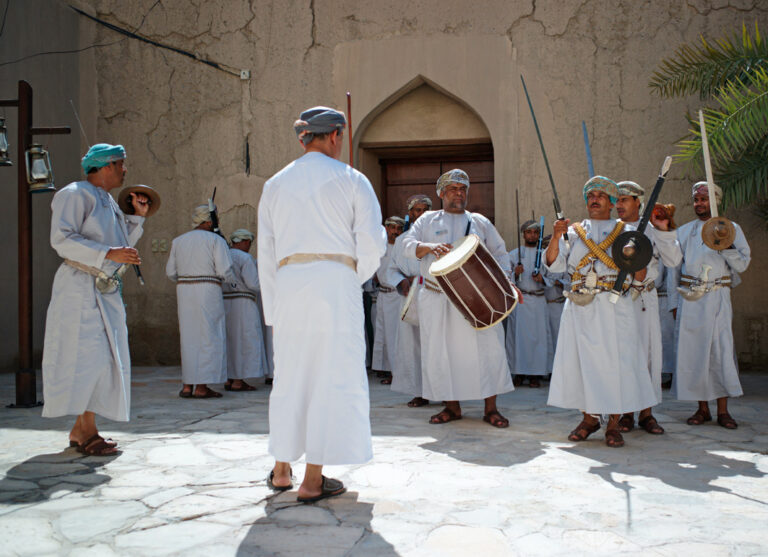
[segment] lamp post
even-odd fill
[[[0,100],[0,107],[18,107],[18,142],[17,167],[18,191],[18,289],[19,368],[16,372],[16,402],[8,407],[17,408],[27,408],[40,405],[36,398],[36,378],[33,363],[33,343],[32,238],[32,208],[31,195],[32,191],[52,191],[52,183],[49,181],[51,187],[39,187],[31,189],[28,180],[28,160],[30,164],[30,175],[39,175],[40,163],[34,163],[41,158],[47,161],[50,170],[50,162],[44,150],[40,147],[28,155],[35,135],[70,134],[70,127],[33,127],[33,90],[26,81],[18,81],[18,99]]]

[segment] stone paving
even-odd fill
[[[272,463],[267,453],[267,386],[252,393],[226,393],[222,399],[192,400],[177,398],[179,368],[134,368],[132,422],[123,425],[99,420],[103,432],[119,441],[122,453],[112,458],[84,457],[66,446],[71,419],[41,419],[39,409],[0,409],[0,555],[110,556],[115,555],[280,555],[447,556],[484,555],[768,555],[768,375],[743,375],[745,397],[732,401],[731,410],[741,427],[732,433],[712,423],[694,428],[685,424],[695,405],[667,400],[655,412],[668,434],[655,438],[639,430],[626,435],[625,449],[606,448],[601,431],[580,445],[566,441],[566,436],[579,420],[578,413],[546,407],[546,390],[524,387],[500,397],[499,406],[512,422],[508,430],[496,430],[481,421],[482,405],[478,402],[464,405],[465,419],[446,425],[429,425],[426,419],[440,407],[406,408],[404,398],[371,379],[374,460],[367,465],[326,468],[328,474],[342,479],[350,490],[343,496],[313,505],[297,504],[295,490],[275,496],[264,482]],[[2,403],[13,402],[13,374],[0,375]],[[304,463],[296,463],[293,470],[301,478]]]

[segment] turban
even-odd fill
[[[534,220],[529,220],[525,222],[520,226],[521,233],[522,232],[526,232],[524,231],[534,229],[540,231],[540,227],[538,222]]]
[[[230,237],[230,242],[233,244],[244,240],[248,240],[253,241],[255,237],[253,233],[246,229],[241,228],[233,232]]]
[[[93,169],[99,169],[115,161],[126,159],[126,151],[122,145],[112,145],[103,143],[93,145],[83,157],[81,161],[81,166],[86,174]]]
[[[411,210],[415,205],[419,204],[423,204],[427,206],[427,210],[432,208],[432,200],[427,196],[423,194],[417,194],[412,196],[407,199],[407,210]]]
[[[470,184],[468,174],[460,169],[453,169],[440,176],[437,182],[436,189],[438,196],[439,196],[443,189],[447,186],[454,183],[465,185],[469,188]]]
[[[586,204],[587,200],[587,196],[590,191],[598,190],[603,192],[609,196],[611,203],[615,203],[619,195],[618,188],[615,182],[603,176],[594,176],[584,185],[583,192],[583,197]]]
[[[639,199],[641,206],[644,204],[644,200],[645,190],[640,186],[636,183],[631,181],[622,181],[617,184],[619,196],[631,196],[636,197]]]
[[[196,226],[211,220],[211,218],[208,204],[199,205],[193,210],[192,217],[193,222]]]
[[[386,219],[384,224],[387,225],[391,225],[389,224],[400,226],[405,226],[405,222],[403,218],[396,216],[391,216]]]
[[[701,181],[696,183],[692,187],[692,196],[695,196],[697,194],[705,195],[709,196],[708,186],[706,181]],[[715,192],[716,201],[719,206],[722,200],[723,193],[721,188],[715,184],[713,184],[713,188]]]
[[[314,134],[321,134],[344,129],[346,125],[346,119],[344,113],[327,107],[319,106],[304,111],[300,115],[299,119],[294,122],[294,129],[298,137],[304,145],[308,145],[314,138]]]

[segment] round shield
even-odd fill
[[[653,248],[651,241],[644,234],[637,231],[627,231],[619,235],[612,245],[612,257],[619,269],[631,273],[638,271],[646,267],[652,258]]]
[[[735,227],[731,221],[724,217],[719,216],[715,218],[711,218],[705,222],[702,228],[702,239],[705,245],[714,250],[720,251],[729,248],[733,243],[736,234]]]
[[[118,204],[123,212],[126,214],[133,214],[133,207],[129,198],[130,193],[141,193],[149,197],[151,203],[147,215],[147,217],[151,216],[156,213],[160,206],[161,202],[160,197],[156,190],[146,185],[136,185],[132,186],[126,187],[120,191],[118,198]]]

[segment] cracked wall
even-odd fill
[[[100,18],[158,41],[252,73],[249,82],[178,54],[119,36],[89,21],[79,21],[81,44],[113,44],[81,53],[81,67],[91,68],[88,79],[81,78],[81,101],[93,92],[96,103],[85,122],[89,138],[125,144],[129,154],[129,182],[156,186],[164,200],[161,212],[147,223],[145,235],[138,246],[143,255],[147,286],[140,288],[129,278],[126,290],[133,356],[136,364],[178,363],[175,287],[163,275],[167,253],[151,251],[152,240],[171,239],[190,228],[190,209],[207,198],[215,185],[225,233],[243,226],[254,229],[256,208],[264,181],[301,152],[290,125],[302,109],[318,103],[345,107],[344,91],[352,91],[356,143],[399,89],[421,75],[470,107],[488,127],[495,150],[497,224],[511,249],[514,241],[514,188],[520,187],[521,211],[553,216],[545,169],[518,76],[525,74],[566,214],[573,219],[585,217],[579,194],[587,174],[580,122],[587,122],[597,172],[651,186],[665,155],[674,153],[673,143],[686,133],[685,111],[699,108],[697,98],[661,102],[646,86],[660,58],[671,56],[681,43],[737,30],[742,22],[765,21],[768,7],[757,0],[526,0],[489,0],[480,4],[451,0],[382,3],[374,0],[72,0],[75,5]],[[754,259],[734,297],[737,350],[758,360],[768,353],[768,332],[747,323],[764,322],[768,299],[757,278],[768,269],[768,264]],[[693,177],[680,165],[675,165],[661,198],[677,203],[681,223],[694,218],[687,187]],[[761,223],[746,210],[727,213],[744,227],[754,249],[767,239]],[[246,140],[251,170],[246,174]]]

